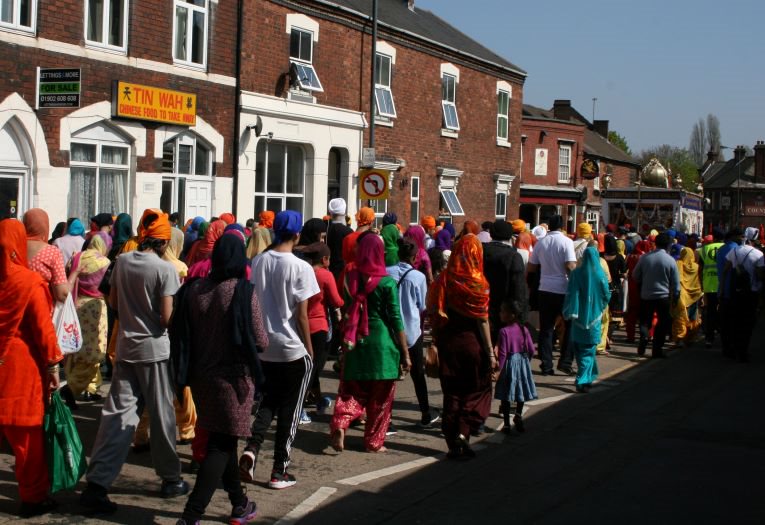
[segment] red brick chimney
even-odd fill
[[[746,155],[746,149],[743,145],[739,145],[734,149],[734,154],[733,159],[736,163],[744,159]]]
[[[561,120],[570,120],[575,117],[574,115],[574,111],[571,105],[571,100],[559,99],[554,101],[553,112],[554,118]]]
[[[609,125],[609,120],[595,120],[593,123],[594,132],[595,131],[603,137],[608,139]]]
[[[755,183],[765,183],[765,142],[761,140],[756,143],[754,147],[755,171]]]

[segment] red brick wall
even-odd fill
[[[520,140],[522,85],[521,80],[507,80],[513,86],[510,121],[510,148],[496,146],[496,86],[501,77],[484,73],[453,60],[450,62],[460,69],[460,80],[457,90],[457,108],[461,128],[458,139],[442,137],[440,64],[449,61],[409,48],[382,32],[378,38],[389,43],[398,50],[393,71],[392,88],[397,114],[393,127],[376,126],[376,155],[405,159],[406,167],[397,172],[388,207],[397,213],[402,224],[409,221],[409,187],[400,187],[400,181],[418,171],[421,178],[420,215],[437,215],[439,199],[436,167],[447,167],[465,171],[458,187],[458,193],[468,219],[494,220],[494,173],[518,175],[520,160]],[[371,37],[343,24],[314,17],[320,25],[318,42],[314,43],[313,64],[325,90],[315,94],[317,103],[365,112],[368,120]],[[245,16],[245,41],[242,89],[284,97],[288,88],[286,75],[289,65],[289,36],[286,32],[286,15],[294,11],[269,2],[258,2],[250,6]],[[508,202],[508,216],[514,216],[518,200],[518,179],[515,180]],[[370,134],[365,133],[365,145]]]
[[[522,132],[527,138],[524,145],[524,159],[522,175],[524,184],[531,184],[558,187],[573,187],[589,183],[590,187],[592,182],[584,180],[581,176],[581,167],[584,157],[584,127],[551,121],[522,119]],[[568,142],[562,144],[571,146],[571,178],[569,184],[558,183],[558,170],[560,139],[567,140],[574,140],[574,143]],[[535,165],[535,153],[537,148],[546,148],[548,152],[547,176],[538,176],[534,175]],[[546,135],[542,138],[542,131],[546,131]]]

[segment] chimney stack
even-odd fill
[[[595,120],[593,123],[593,127],[596,132],[604,138],[608,139],[609,125],[609,120]]]
[[[755,171],[755,182],[758,183],[765,184],[765,141],[759,140],[754,147]]]
[[[742,145],[738,145],[734,150],[734,155],[733,160],[737,163],[744,159],[746,155],[746,148]]]
[[[574,117],[574,112],[571,106],[571,100],[558,99],[554,101],[553,112],[554,118],[560,120],[572,120]]]
[[[707,154],[707,163],[717,162],[720,158],[720,153],[713,150],[709,150]]]

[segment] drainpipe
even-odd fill
[[[233,179],[232,202],[232,212],[235,216],[239,217],[238,202],[238,197],[240,142],[241,99],[240,95],[241,91],[241,66],[242,44],[243,29],[242,25],[243,15],[243,6],[244,0],[238,0],[237,5],[237,23],[236,46],[235,73],[235,113],[233,129],[233,147],[232,170]]]

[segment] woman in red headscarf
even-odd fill
[[[70,290],[65,269],[63,255],[60,249],[56,246],[48,244],[49,222],[48,214],[44,210],[37,208],[29,209],[24,215],[23,221],[27,237],[27,245],[28,267],[42,276],[48,285],[55,301],[64,302]]]
[[[332,447],[339,451],[343,450],[345,429],[366,410],[367,417],[363,441],[368,452],[383,452],[386,432],[390,423],[396,380],[402,371],[408,371],[411,365],[403,322],[401,316],[396,282],[388,276],[384,261],[384,247],[381,239],[373,233],[363,233],[358,240],[355,266],[345,275],[344,290],[346,308],[342,332],[344,353],[340,384],[334,413],[330,426]]]
[[[635,268],[641,256],[651,251],[652,247],[650,242],[646,240],[642,240],[637,243],[630,254],[627,257],[626,261],[628,277],[628,303],[624,318],[627,340],[630,344],[635,342],[636,326],[638,321],[640,306],[640,286],[638,282],[634,280],[632,276]]]
[[[55,507],[55,503],[48,498],[49,482],[42,427],[44,406],[51,390],[59,387],[58,363],[63,359],[51,319],[52,299],[47,285],[38,274],[27,268],[27,240],[24,225],[15,219],[0,220],[0,355],[0,439],[7,440],[15,455],[15,473],[18,481],[22,518],[47,513]]]
[[[438,349],[441,385],[443,393],[442,429],[449,449],[448,458],[473,457],[474,453],[468,443],[471,433],[477,432],[489,414],[492,396],[491,372],[497,365],[491,343],[488,318],[489,296],[489,285],[483,273],[483,247],[474,234],[467,234],[455,243],[446,269],[430,287],[427,299],[428,311],[433,324],[435,343]]]
[[[227,225],[224,221],[219,219],[215,221],[211,224],[204,237],[194,243],[187,258],[186,263],[189,269],[188,277],[206,277],[209,272],[209,267],[204,275],[198,275],[194,268],[194,264],[210,259],[215,243],[223,234]]]

